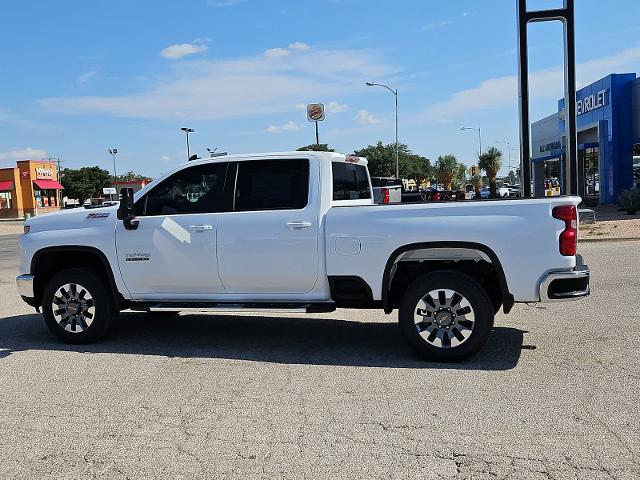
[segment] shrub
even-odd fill
[[[620,205],[628,214],[633,215],[640,209],[640,189],[636,188],[632,188],[634,189],[626,190],[620,193],[619,197],[619,201]]]

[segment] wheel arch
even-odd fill
[[[32,257],[30,265],[30,271],[34,276],[35,280],[34,289],[34,300],[37,306],[41,305],[41,299],[44,288],[44,281],[43,276],[61,270],[62,265],[67,268],[80,267],[99,269],[98,273],[102,275],[108,284],[116,307],[120,308],[127,302],[119,292],[111,266],[105,254],[97,248],[86,246],[66,245],[60,246],[46,247],[36,251]],[[65,259],[70,263],[64,264]],[[50,262],[45,263],[48,259]]]
[[[498,257],[491,248],[483,244],[472,242],[446,241],[440,241],[438,242],[423,242],[408,244],[398,247],[389,257],[386,263],[383,275],[381,296],[382,304],[385,313],[391,313],[393,306],[390,294],[393,279],[394,269],[401,257],[409,252],[427,250],[441,251],[447,249],[465,250],[476,253],[468,259],[476,259],[477,255],[486,256],[495,270],[503,304],[504,312],[508,313],[514,305],[514,297],[509,291],[505,273]],[[438,260],[437,256],[432,260]]]

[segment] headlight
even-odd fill
[[[28,225],[24,225],[24,234],[30,233],[29,232],[30,230],[30,226]]]

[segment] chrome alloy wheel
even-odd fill
[[[416,328],[420,336],[431,345],[441,348],[447,348],[456,347],[467,341],[473,331],[475,320],[474,311],[469,301],[462,295],[454,290],[447,289],[431,290],[418,301],[415,309],[414,320]]]
[[[69,283],[60,287],[56,292],[53,299],[52,306],[53,316],[60,327],[69,332],[74,333],[79,333],[83,332],[90,327],[95,316],[95,306],[93,298],[87,289],[81,285],[74,283]]]

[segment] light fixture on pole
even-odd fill
[[[470,130],[477,131],[478,135],[479,143],[479,158],[482,154],[482,144],[481,129],[480,127],[476,128],[472,127],[461,127],[462,131],[466,130]]]
[[[190,128],[185,127],[181,127],[181,131],[185,132],[186,136],[187,156],[187,161],[191,160],[190,159],[190,152],[189,137],[189,133],[191,133],[195,132],[195,130]]]
[[[117,181],[116,160],[116,156],[118,153],[118,149],[116,148],[111,148],[107,151],[112,155],[113,163],[114,184],[114,188],[116,188],[116,193],[117,191]],[[109,197],[112,199],[112,196]]]
[[[510,141],[504,141],[496,140],[496,143],[501,144],[506,144],[508,148],[508,165],[510,169],[511,167],[511,145]]]
[[[396,167],[396,178],[399,178],[399,153],[398,130],[398,91],[396,88],[395,90],[386,85],[372,82],[366,82],[366,85],[370,87],[381,87],[385,88],[395,95],[395,145]]]

